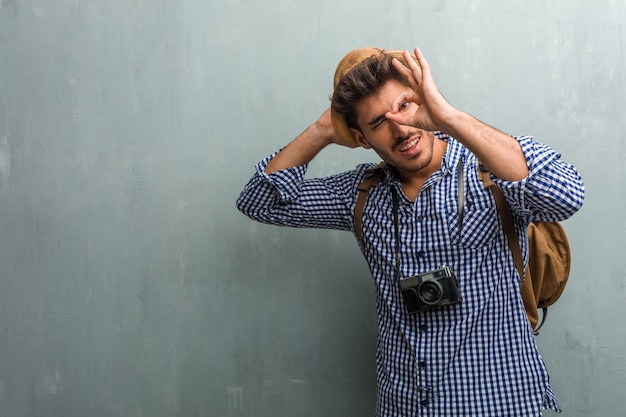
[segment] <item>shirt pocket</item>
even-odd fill
[[[495,206],[487,201],[466,201],[464,207],[464,211],[462,215],[462,224],[459,228],[458,209],[456,201],[448,203],[447,227],[448,226],[451,243],[467,249],[480,249],[495,239],[499,224],[499,221]]]

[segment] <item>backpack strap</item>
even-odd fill
[[[357,188],[358,192],[354,213],[355,223],[355,232],[360,243],[363,247],[362,230],[362,218],[365,205],[370,189],[376,185],[379,180],[386,162],[382,162],[375,166],[368,168],[365,173],[364,178]]]
[[[541,321],[538,326],[534,325],[538,321],[536,301],[535,295],[533,291],[532,282],[525,282],[524,275],[524,270],[523,257],[515,229],[511,212],[509,205],[500,189],[494,184],[488,171],[480,162],[478,168],[479,179],[483,182],[484,187],[490,190],[496,203],[497,208],[509,245],[520,279],[523,283],[521,286],[522,297],[533,328],[533,332],[535,335],[539,334],[539,330],[543,325],[547,317],[547,307],[542,307],[542,316]],[[526,305],[531,304],[535,303],[535,305]]]
[[[496,203],[497,208],[509,245],[517,269],[521,280],[524,280],[524,267],[523,258],[517,235],[515,231],[511,210],[509,205],[501,191],[493,182],[488,171],[480,162],[478,166],[479,178],[483,183],[484,187],[490,190]]]

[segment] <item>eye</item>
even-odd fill
[[[404,102],[399,106],[398,110],[400,111],[405,110],[409,107],[409,102]]]
[[[386,117],[384,116],[380,116],[377,118],[369,124],[371,129],[373,130],[379,127],[386,121]]]

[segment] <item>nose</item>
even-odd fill
[[[391,120],[387,120],[388,124],[389,127],[395,139],[405,139],[409,136],[409,132],[411,128],[410,126],[404,125]]]

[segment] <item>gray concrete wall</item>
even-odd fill
[[[626,3],[617,0],[579,1],[370,1],[34,0],[0,0],[0,416],[21,416],[262,416],[283,417],[372,415],[375,399],[375,320],[373,284],[354,240],[348,233],[277,228],[253,223],[235,211],[234,201],[257,161],[297,135],[327,107],[335,65],[347,50],[366,45],[406,49],[420,45],[432,65],[437,83],[451,103],[510,133],[531,134],[558,149],[584,176],[588,192],[585,208],[565,225],[570,235],[574,261],[570,284],[538,340],[567,416],[622,416],[626,361],[624,244],[626,239],[624,179],[625,37]],[[376,158],[363,150],[327,149],[317,158],[309,171],[314,175],[330,174]]]

